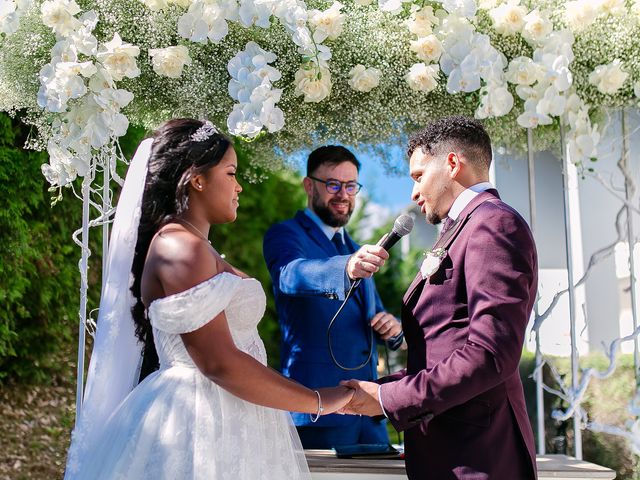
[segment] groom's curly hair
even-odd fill
[[[160,228],[188,209],[188,184],[193,175],[202,174],[219,163],[231,144],[230,139],[219,133],[214,133],[202,141],[195,141],[191,137],[205,122],[192,119],[173,119],[162,124],[154,133],[154,138],[148,163],[146,180],[141,205],[141,214],[137,240],[131,272],[133,279],[131,288],[135,301],[132,311],[135,327],[136,337],[145,344],[145,362],[150,353],[152,358],[157,358],[154,347],[151,327],[141,296],[141,281],[148,250],[153,237]]]
[[[477,119],[461,116],[448,116],[432,122],[425,128],[415,133],[410,137],[407,150],[409,159],[416,149],[420,148],[425,153],[432,155],[442,155],[446,149],[459,149],[469,161],[475,163],[479,168],[489,169],[492,157],[492,150],[490,138],[483,126]]]

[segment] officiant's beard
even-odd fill
[[[349,221],[354,209],[354,201],[350,198],[345,201],[348,202],[348,210],[346,214],[339,214],[331,210],[329,206],[330,202],[346,202],[340,200],[337,198],[330,198],[325,205],[322,200],[318,191],[314,188],[314,193],[312,199],[312,209],[325,224],[331,227],[337,228],[345,226]]]

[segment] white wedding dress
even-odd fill
[[[265,479],[282,480],[310,478],[300,441],[287,413],[247,402],[229,393],[207,378],[197,369],[187,352],[179,334],[199,329],[224,309],[234,341],[238,348],[266,365],[266,352],[257,331],[257,325],[265,310],[266,298],[260,283],[254,279],[243,279],[225,271],[186,291],[157,300],[150,305],[149,314],[160,362],[160,370],[150,375],[126,397],[111,416],[100,436],[90,445],[77,445],[69,451],[66,479],[135,479],[164,480]],[[75,456],[74,451],[91,452]],[[80,436],[73,441],[82,444]]]

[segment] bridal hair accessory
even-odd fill
[[[430,249],[424,252],[425,258],[422,263],[420,270],[423,280],[432,275],[438,270],[443,259],[447,251],[441,247],[440,248]]]
[[[321,396],[318,390],[314,390],[314,392],[317,396],[318,400],[318,409],[316,415],[310,414],[310,419],[312,423],[314,423],[318,421],[324,410],[322,402]]]
[[[219,132],[217,128],[208,120],[206,120],[203,125],[196,130],[196,132],[191,135],[191,139],[196,142],[201,142],[206,140],[214,134],[218,134]]]

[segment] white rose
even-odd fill
[[[615,59],[611,64],[597,66],[593,72],[589,76],[589,83],[596,86],[599,91],[606,94],[614,94],[623,86],[629,75],[624,69],[624,66],[619,59]]]
[[[331,75],[328,69],[320,67],[320,78],[318,78],[316,67],[307,70],[300,68],[295,75],[295,95],[304,95],[304,102],[319,102],[326,98],[330,95],[332,83],[331,82]]]
[[[541,75],[540,67],[529,57],[522,56],[514,58],[510,63],[506,75],[507,81],[513,84],[522,85],[531,85],[539,79]]]
[[[437,62],[441,55],[443,50],[442,45],[435,35],[432,34],[425,37],[418,38],[417,40],[411,42],[411,49],[418,57],[420,59],[426,62]]]
[[[435,89],[438,85],[438,80],[437,78],[440,70],[438,64],[428,65],[421,63],[417,63],[412,66],[406,76],[406,80],[410,88],[415,91],[429,92]]]
[[[314,30],[314,40],[319,43],[324,41],[325,39],[336,40],[343,30],[343,24],[346,16],[339,11],[344,6],[336,0],[330,8],[324,11],[314,10],[309,11],[309,22]]]
[[[494,23],[495,29],[498,33],[505,35],[513,35],[521,31],[525,23],[524,17],[526,16],[527,12],[526,7],[519,5],[519,0],[510,0],[506,3],[502,4],[488,12]]]
[[[640,0],[635,0],[630,9],[631,13],[635,15],[640,19]]]
[[[118,33],[115,33],[113,39],[102,46],[96,56],[114,80],[119,81],[125,77],[132,78],[137,77],[140,73],[136,63],[136,57],[141,53],[137,46],[123,42]]]
[[[190,57],[187,47],[181,45],[164,48],[165,49],[150,49],[148,52],[152,59],[153,70],[158,74],[172,78],[177,78],[181,76],[185,65],[190,65],[192,61]]]
[[[592,4],[591,0],[575,0],[566,2],[564,16],[565,20],[572,31],[578,32],[588,27],[597,18],[597,12]]]
[[[381,71],[373,67],[367,68],[363,65],[359,64],[350,69],[348,83],[352,89],[362,92],[368,92],[379,85]]]
[[[420,37],[426,36],[431,34],[433,25],[437,25],[439,22],[438,18],[434,14],[432,6],[426,6],[414,12],[407,21],[407,26],[410,32]]]
[[[524,17],[525,24],[522,31],[522,36],[531,44],[542,44],[547,40],[549,35],[553,30],[553,24],[546,16],[542,14],[536,9],[535,9]]]

